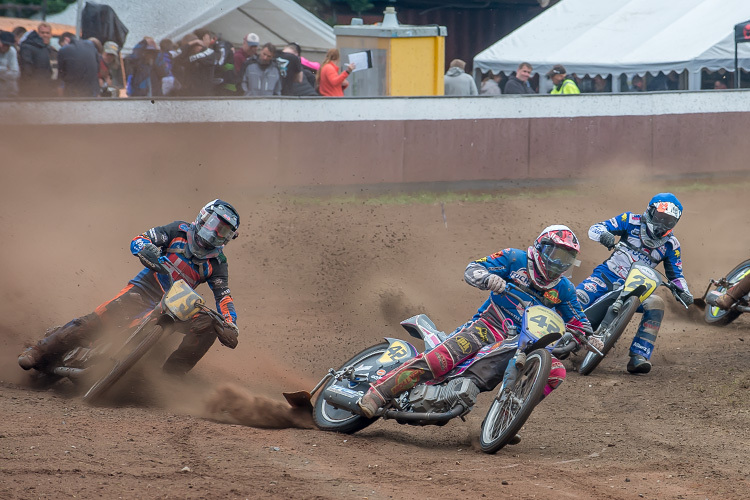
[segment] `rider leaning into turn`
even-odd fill
[[[672,230],[680,219],[683,209],[682,205],[673,193],[660,193],[652,198],[643,214],[626,212],[608,220],[592,225],[589,230],[589,238],[599,242],[610,250],[614,248],[616,235],[639,250],[623,250],[634,259],[654,268],[663,261],[666,277],[678,288],[680,297],[688,306],[694,302],[683,275],[680,245]],[[641,305],[637,311],[643,313],[639,327],[630,347],[630,358],[626,369],[631,373],[648,373],[652,366],[650,360],[664,313],[664,302],[658,295],[652,294]],[[619,252],[615,252],[605,261],[594,269],[591,275],[575,288],[582,306],[587,307],[611,289],[614,283],[622,282],[628,274],[632,260]]]
[[[218,336],[222,343],[233,348],[236,344],[236,313],[228,285],[228,271],[227,260],[223,253],[224,245],[238,235],[239,215],[229,203],[217,199],[204,206],[193,224],[181,221],[153,228],[131,240],[130,250],[146,267],[136,276],[113,299],[98,306],[94,312],[71,321],[65,325],[57,328],[19,355],[18,362],[23,369],[39,368],[73,347],[85,344],[97,335],[104,326],[126,326],[134,319],[142,317],[153,309],[171,285],[169,272],[158,260],[163,254],[180,272],[172,271],[172,280],[185,279],[192,288],[206,281],[213,292],[219,311],[229,325],[219,325],[204,312],[196,314],[185,327],[185,337],[179,346],[166,361],[163,368],[168,373],[183,374],[191,370],[209,349]]]
[[[590,331],[590,325],[577,299],[573,284],[563,274],[575,261],[580,248],[578,239],[568,227],[561,225],[554,225],[546,228],[526,251],[508,248],[470,263],[465,270],[464,278],[467,283],[482,290],[490,290],[490,295],[471,320],[454,331],[449,338],[427,353],[420,354],[397,369],[375,382],[358,403],[364,416],[372,418],[378,410],[388,404],[396,395],[417,385],[441,376],[449,372],[464,360],[476,354],[483,346],[503,341],[506,335],[503,325],[507,319],[519,327],[525,308],[502,293],[506,286],[506,280],[530,288],[543,296],[543,304],[540,298],[522,291],[517,292],[523,299],[555,309],[570,328]],[[553,358],[552,368],[545,391],[545,396],[561,384],[567,374],[560,360]]]

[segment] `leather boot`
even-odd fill
[[[19,366],[24,369],[39,368],[49,363],[69,349],[81,344],[91,336],[98,328],[101,322],[100,318],[94,313],[75,319],[65,325],[54,329],[34,346],[27,349],[20,354],[18,360]]]
[[[716,304],[720,309],[727,310],[737,301],[750,292],[750,273],[740,281],[729,289],[727,292],[716,299]]]

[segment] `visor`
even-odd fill
[[[233,237],[235,233],[233,226],[224,218],[218,209],[212,213],[199,230],[197,234],[199,243],[202,240],[212,247],[217,247],[222,246],[229,242]]]
[[[675,227],[678,221],[678,218],[666,212],[660,211],[656,211],[659,209],[653,209],[651,216],[651,223],[655,236],[659,237],[659,238],[664,236]]]
[[[551,244],[547,244],[542,246],[539,252],[546,269],[548,279],[554,280],[560,276],[574,264],[578,253],[568,248],[559,247]]]

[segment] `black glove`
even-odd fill
[[[600,236],[599,242],[609,250],[612,250],[615,246],[615,235],[605,230]]]
[[[236,347],[238,343],[238,329],[235,324],[228,321],[219,321],[204,312],[202,312],[195,315],[190,322],[190,333],[195,334],[202,334],[213,331],[217,336],[220,342],[224,345],[232,349]]]
[[[162,274],[168,274],[168,272],[164,266],[158,260],[161,255],[160,249],[155,245],[151,243],[147,243],[138,253],[137,255],[142,264],[153,271]]]

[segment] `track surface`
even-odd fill
[[[462,282],[463,268],[471,260],[509,246],[525,248],[546,224],[568,223],[584,241],[576,283],[608,254],[585,236],[589,225],[627,210],[642,210],[652,193],[673,189],[686,207],[676,232],[683,246],[685,272],[694,292],[700,296],[710,277],[718,277],[749,256],[750,235],[739,222],[750,209],[746,180],[703,182],[701,190],[689,183],[654,183],[607,195],[607,186],[579,186],[560,191],[512,192],[491,202],[445,202],[446,226],[439,203],[396,205],[308,201],[281,194],[259,197],[235,187],[206,186],[181,198],[161,199],[157,188],[134,191],[122,172],[113,181],[83,171],[97,190],[74,179],[20,171],[0,188],[6,241],[22,241],[23,251],[6,242],[0,315],[0,498],[433,498],[716,499],[747,499],[750,462],[750,316],[723,328],[707,327],[697,312],[682,310],[670,299],[649,375],[633,377],[624,371],[634,324],[591,377],[583,377],[570,368],[566,382],[537,408],[524,429],[522,443],[489,457],[478,450],[477,435],[491,395],[485,394],[466,422],[454,421],[443,427],[414,428],[382,421],[351,437],[309,429],[309,419],[287,410],[280,392],[311,388],[327,369],[386,336],[408,338],[397,322],[422,311],[447,331],[469,318],[486,296]],[[30,388],[14,355],[50,327],[87,312],[116,293],[140,267],[128,251],[129,239],[151,226],[193,216],[201,204],[217,194],[237,205],[243,216],[243,235],[227,247],[233,296],[238,307],[241,341],[234,352],[216,344],[185,381],[169,381],[146,367],[122,383],[106,406],[86,406],[69,383],[44,391]]]

